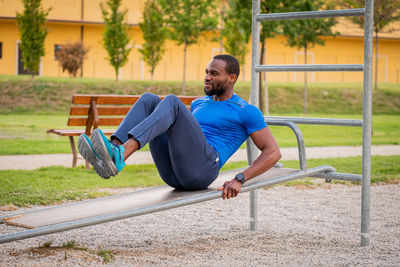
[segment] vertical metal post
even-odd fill
[[[372,119],[372,55],[373,27],[373,14],[374,0],[365,0],[365,17],[364,40],[364,67],[363,88],[364,92],[363,107],[363,131],[362,176],[362,192],[361,215],[361,246],[366,246],[370,244],[370,195],[371,173],[371,141]]]
[[[260,27],[259,22],[255,19],[260,13],[260,0],[253,0],[252,3],[252,52],[251,87],[250,104],[251,104],[257,107],[259,106],[259,72],[257,72],[255,68],[259,61]],[[256,190],[250,192],[250,230],[257,230],[258,220],[258,195]],[[247,149],[248,161],[249,165],[253,163],[257,156],[257,149],[250,138],[247,141]]]

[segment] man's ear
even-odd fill
[[[230,73],[229,78],[232,83],[235,83],[237,79],[237,75],[235,74],[231,74]]]

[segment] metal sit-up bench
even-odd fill
[[[304,12],[298,12],[282,14],[271,14],[265,15],[259,14],[260,8],[259,0],[253,0],[252,42],[252,81],[251,104],[258,105],[258,79],[260,71],[364,71],[364,116],[362,120],[273,117],[265,117],[266,122],[270,125],[288,126],[294,133],[298,142],[299,159],[300,165],[299,169],[292,169],[276,167],[252,179],[243,186],[242,192],[250,192],[250,228],[254,230],[257,226],[257,189],[276,184],[309,176],[331,180],[335,179],[362,182],[362,211],[361,242],[362,246],[368,245],[370,241],[369,235],[370,221],[369,205],[370,187],[370,154],[371,132],[371,82],[372,40],[372,21],[373,1],[366,1],[366,9],[339,10]],[[347,16],[348,15],[366,15],[364,65],[303,65],[281,66],[264,66],[257,65],[259,57],[259,22],[268,20]],[[4,243],[88,226],[132,217],[220,198],[222,193],[216,189],[225,182],[223,181],[230,180],[240,169],[221,173],[217,179],[208,189],[199,191],[178,191],[168,186],[160,186],[124,194],[85,201],[0,217],[0,222],[12,225],[24,227],[29,229],[0,236],[0,243]],[[313,168],[307,168],[306,161],[304,138],[297,124],[337,125],[348,126],[363,126],[363,166],[362,175],[339,173],[331,166],[320,166]],[[255,160],[257,152],[255,145],[248,141],[247,148],[249,165]]]

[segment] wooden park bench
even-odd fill
[[[55,129],[51,129],[47,130],[47,133],[53,133],[62,136],[68,136],[70,142],[72,154],[73,156],[72,167],[76,167],[78,156],[75,144],[74,137],[78,136],[85,132],[89,137],[93,130],[99,127],[115,127],[113,128],[103,128],[104,135],[112,135],[117,127],[128,112],[133,104],[139,99],[140,95],[107,95],[85,94],[76,94],[72,96],[72,103],[69,114],[67,125],[73,127],[79,126],[83,128]],[[190,107],[191,102],[199,96],[178,96],[179,98],[186,106]],[[162,99],[165,96],[161,96]]]

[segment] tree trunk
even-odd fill
[[[307,72],[304,72],[304,93],[303,110],[303,114],[305,115],[307,114],[308,96],[307,79]],[[307,45],[305,45],[304,48],[304,61],[306,65],[307,63]]]
[[[224,27],[224,19],[225,11],[225,7],[226,6],[222,5],[221,12],[220,11],[221,21],[221,29],[225,28]],[[223,46],[223,37],[222,30],[220,30],[219,43],[220,47],[219,51],[220,49],[220,54],[224,53],[223,52],[224,47]]]
[[[377,90],[378,90],[378,30],[375,30],[375,78],[374,89]]]
[[[185,39],[184,50],[184,55],[183,70],[183,74],[182,91],[182,95],[185,95],[185,89],[186,85],[185,87],[186,79],[186,60],[187,46],[187,42]]]
[[[264,108],[264,98],[262,97],[263,95],[262,77],[263,72],[260,72],[259,77],[259,109],[262,111]],[[261,45],[260,60],[259,64],[262,65],[263,65],[264,61],[265,44],[265,39],[261,41]]]
[[[267,78],[267,72],[264,72],[264,101],[265,109],[264,107],[265,112],[264,112],[267,117],[269,114],[269,92]],[[266,49],[265,47],[264,55],[266,56]],[[266,57],[265,59],[265,65],[266,63]],[[265,45],[266,47],[266,44]]]
[[[154,71],[152,71],[151,74],[151,81],[153,81],[154,75]]]

